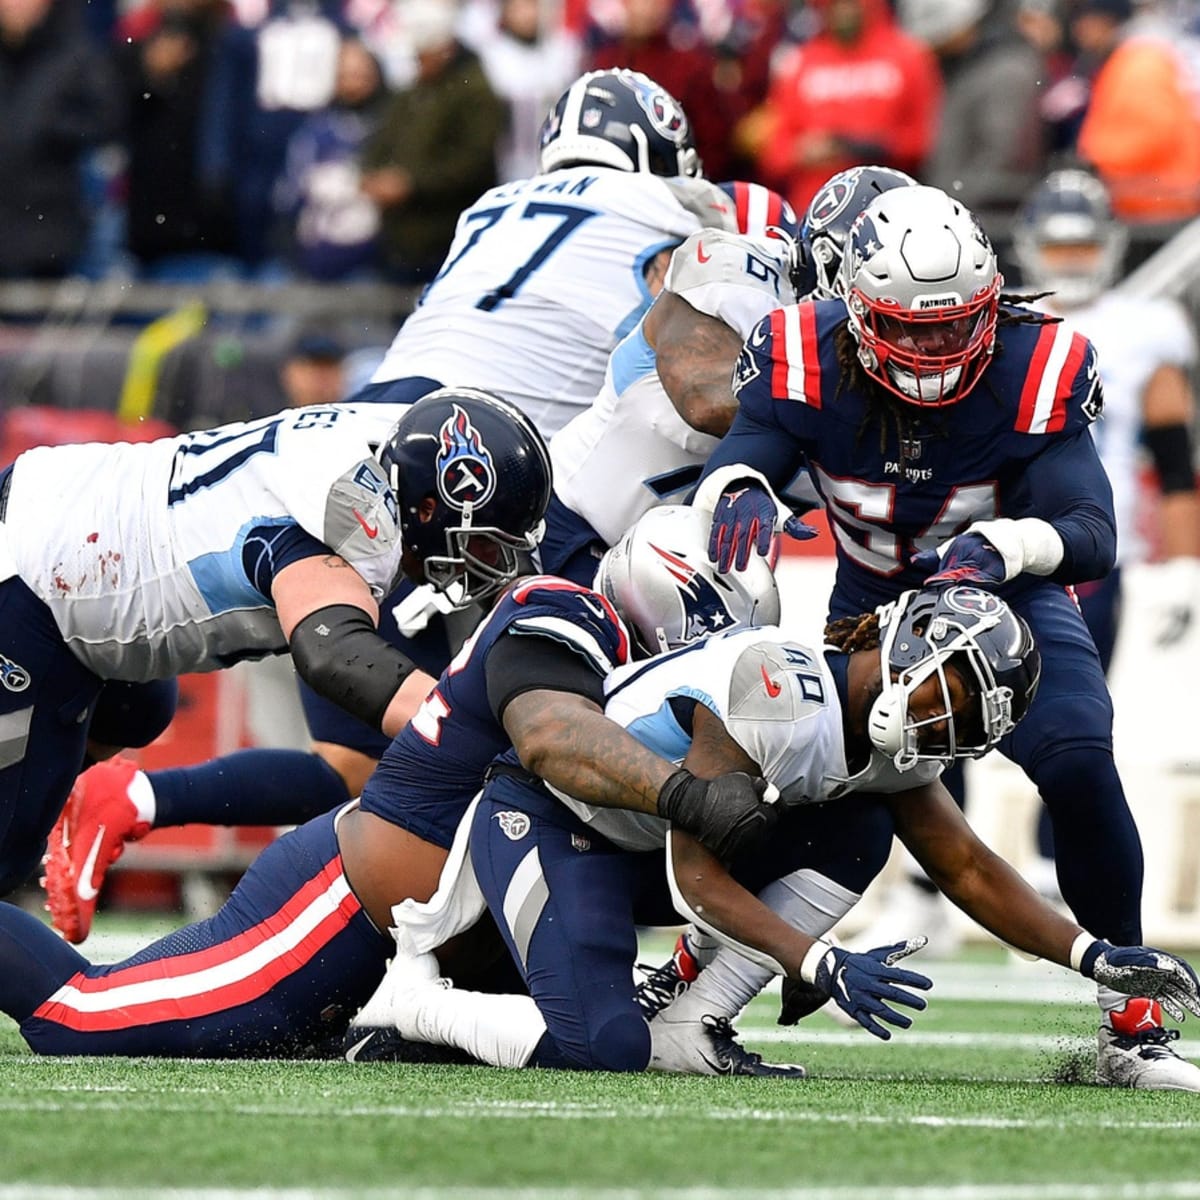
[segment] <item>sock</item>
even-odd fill
[[[665,1010],[681,1020],[698,1020],[701,1015],[726,1016],[732,1020],[773,978],[773,973],[724,946],[687,991]],[[768,885],[758,895],[764,904],[795,928],[818,938],[834,926],[861,897],[812,869],[802,869]]]
[[[527,996],[486,994],[436,986],[423,988],[396,1022],[399,1033],[412,1040],[456,1047],[492,1066],[519,1068],[527,1065],[546,1033],[545,1022],[533,999]]]
[[[25,1022],[41,1004],[70,978],[90,965],[86,959],[65,942],[46,924],[13,905],[0,902],[0,1010],[18,1022]]]
[[[299,825],[340,805],[350,798],[340,775],[316,754],[295,750],[248,749],[195,766],[159,771],[149,775],[155,802],[155,826],[160,827],[196,823],[216,825]]]

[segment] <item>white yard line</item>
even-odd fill
[[[400,1195],[406,1200],[647,1200],[733,1200],[737,1197],[770,1195],[773,1200],[1199,1200],[1200,1181],[1170,1181],[1096,1185],[1049,1182],[1039,1183],[897,1187],[821,1187],[749,1189],[706,1187],[636,1189],[632,1188],[510,1187],[405,1187],[399,1182],[392,1188],[300,1189],[251,1187],[247,1188],[96,1188],[49,1185],[0,1185],[0,1200],[395,1200]]]

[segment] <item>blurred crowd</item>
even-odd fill
[[[1130,222],[1173,222],[1200,213],[1200,2],[1138,3],[1127,0],[473,0],[0,0],[0,278],[58,278],[77,273],[188,282],[215,278],[420,281],[430,278],[445,254],[458,213],[489,186],[536,173],[538,130],[548,105],[582,69],[624,65],[647,73],[676,95],[691,118],[708,177],[753,179],[780,189],[800,212],[829,174],[860,161],[893,165],[958,195],[998,234],[1046,169],[1069,162],[1087,163],[1108,183],[1118,215]]]

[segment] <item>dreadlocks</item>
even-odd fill
[[[825,627],[824,638],[826,643],[841,652],[848,653],[860,650],[874,650],[880,647],[880,636],[879,617],[875,611],[832,621]]]

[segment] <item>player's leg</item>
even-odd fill
[[[328,813],[276,841],[258,858],[219,913],[205,921],[177,930],[122,963],[96,967],[62,945],[48,928],[7,906],[0,910],[0,974],[7,982],[0,990],[0,1006],[20,1022],[21,1032],[33,1051],[44,1054],[107,1054],[218,1057],[298,1054],[340,1034],[352,1014],[381,979],[392,943],[370,923],[346,881],[336,843],[333,814]]]
[[[824,936],[850,910],[887,861],[892,842],[893,822],[886,806],[870,796],[852,795],[836,802],[796,809],[785,818],[772,842],[770,851],[734,865],[734,876],[791,925],[813,937]],[[688,987],[676,989],[676,998],[652,1019],[653,1069],[687,1073],[711,1073],[700,1030],[705,1021],[731,1022],[773,977],[771,972],[723,946]],[[791,1022],[826,1003],[820,994],[811,997],[793,996]],[[787,1068],[738,1073],[778,1074]],[[923,930],[910,928],[904,936],[918,935]]]
[[[0,895],[6,895],[36,872],[46,841],[85,758],[88,720],[103,683],[68,650],[50,612],[18,577],[0,583]]]
[[[1052,821],[1058,881],[1063,898],[1079,923],[1090,932],[1120,945],[1142,942],[1140,908],[1144,866],[1140,838],[1126,799],[1112,753],[1112,708],[1100,660],[1075,603],[1063,590],[1048,585],[1014,601],[1013,606],[1029,623],[1043,656],[1042,680],[1027,717],[1001,747],[1037,785]],[[1098,1080],[1111,1085],[1200,1091],[1200,1069],[1173,1054],[1169,1044],[1176,1032],[1164,1030],[1158,1004],[1099,987],[1098,1000],[1104,1016],[1099,1035]]]
[[[538,549],[540,568],[545,573],[560,576],[585,587],[591,587],[599,561],[607,548],[605,541],[583,518],[563,504],[556,494],[552,494],[545,518],[545,530]]]

